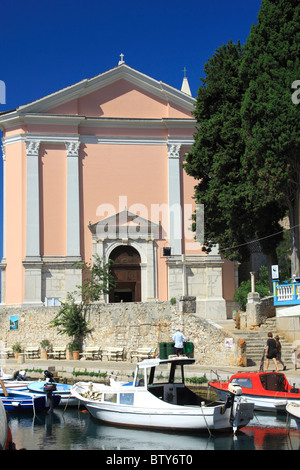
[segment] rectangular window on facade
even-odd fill
[[[61,304],[61,299],[59,298],[51,297],[47,298],[46,296],[45,301],[45,306],[60,306]]]

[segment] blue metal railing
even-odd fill
[[[273,281],[273,285],[274,305],[296,305],[300,304],[300,284],[299,279],[291,282],[286,281],[284,282],[277,281]]]

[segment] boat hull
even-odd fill
[[[50,404],[48,403],[46,395],[40,395],[36,394],[28,393],[24,390],[12,390],[6,389],[9,395],[5,397],[4,393],[0,395],[0,397],[6,411],[11,412],[29,411],[30,412],[40,412],[49,410]],[[52,404],[53,408],[58,406],[61,398],[58,394],[57,396],[53,397],[53,402]]]
[[[20,397],[14,396],[10,396],[6,397],[0,397],[6,411],[10,412],[14,412],[25,411],[34,412],[32,411],[38,412],[46,410],[46,406],[45,397],[32,397],[18,396]]]
[[[290,398],[286,396],[276,396],[268,397],[257,395],[248,394],[243,391],[243,397],[250,403],[254,404],[254,409],[258,411],[264,411],[273,412],[280,411],[284,412],[286,410],[286,406],[291,402],[295,402],[295,398]],[[210,385],[210,386],[215,392],[220,400],[224,400],[226,396],[226,390],[221,390]],[[298,399],[299,403],[300,405],[300,399]]]
[[[7,440],[8,428],[8,424],[7,420],[6,411],[3,405],[1,399],[0,402],[0,450],[4,450],[6,445]]]
[[[222,413],[223,405],[210,409],[206,407],[201,407],[196,411],[192,411],[183,410],[171,412],[169,410],[153,409],[149,412],[145,411],[145,408],[139,408],[127,410],[119,407],[107,406],[101,406],[100,404],[88,403],[84,403],[89,412],[96,419],[111,424],[121,426],[153,429],[171,431],[184,431],[188,432],[195,431],[208,431],[212,430],[225,432],[232,431],[233,427],[230,421],[230,411],[229,409]],[[249,416],[247,413],[247,417],[239,419],[237,423],[237,430],[249,423]],[[246,411],[249,411],[249,406]]]
[[[300,403],[291,402],[286,406],[286,410],[289,416],[295,420],[297,427],[298,431],[300,431]]]
[[[237,385],[241,387],[242,391],[242,396],[250,403],[254,404],[255,410],[262,411],[275,412],[280,411],[285,412],[287,404],[293,402],[300,403],[300,395],[299,390],[292,387],[288,382],[284,374],[276,372],[241,372],[232,376],[228,382],[223,382],[217,381],[213,382],[209,382],[209,386],[217,395],[220,400],[224,400],[228,392],[228,388],[233,385]]]
[[[165,430],[171,431],[175,430],[192,431],[205,431],[214,430],[223,431],[239,429],[247,425],[253,417],[253,404],[242,402],[238,399],[231,407],[226,408],[223,403],[214,404],[208,407],[204,404],[198,405],[180,405],[168,403],[150,393],[147,389],[139,390],[139,387],[129,386],[114,387],[82,383],[77,383],[72,388],[72,394],[77,397],[95,419],[114,425]],[[107,401],[114,397],[114,402]],[[88,390],[92,385],[92,391]]]

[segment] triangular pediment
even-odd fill
[[[99,238],[114,238],[118,239],[131,238],[146,238],[150,237],[154,238],[158,238],[159,234],[160,225],[155,223],[140,216],[124,209],[124,210],[116,214],[107,217],[93,224],[88,225],[94,237]]]
[[[185,93],[135,70],[124,63],[110,70],[89,79],[84,80],[28,104],[19,107],[17,110],[23,114],[31,113],[72,114],[80,114],[89,115],[86,111],[88,110],[87,104],[93,102],[94,108],[98,105],[100,109],[105,100],[119,99],[127,93],[131,94],[130,99],[135,95],[139,94],[144,97],[143,105],[147,106],[146,96],[150,100],[176,107],[181,110],[182,114],[186,113],[186,117],[192,116],[190,114],[194,107],[195,99]],[[74,105],[75,101],[78,106],[77,113],[74,106],[72,111],[72,104]],[[65,106],[70,102],[70,113]],[[95,104],[97,98],[101,102]],[[101,109],[98,114],[101,116]]]

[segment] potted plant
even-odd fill
[[[15,358],[18,359],[19,355],[19,354],[21,351],[21,347],[20,343],[15,343],[12,347],[12,349],[14,353]]]
[[[82,302],[76,302],[74,298],[73,294],[68,294],[67,300],[61,304],[61,307],[58,313],[50,323],[51,327],[56,327],[59,334],[65,334],[72,339],[68,346],[68,351],[80,351],[83,340],[92,330],[88,325],[86,318],[85,304]]]
[[[51,349],[51,344],[49,340],[45,339],[43,340],[42,340],[40,344],[42,351],[42,357],[43,359],[47,359],[48,357],[48,353]]]
[[[72,352],[73,358],[75,360],[79,360],[79,357],[81,348],[81,344],[79,340],[74,339],[73,341],[69,343],[68,348],[68,350]]]
[[[83,262],[77,263],[74,265],[82,270],[84,280],[82,286],[77,286],[80,290],[81,301],[75,301],[75,293],[68,293],[66,301],[61,303],[61,307],[58,313],[50,323],[50,326],[57,328],[59,334],[65,334],[73,340],[68,347],[68,350],[76,351],[80,351],[84,340],[87,335],[91,333],[93,329],[89,327],[87,319],[86,320],[88,305],[92,302],[99,301],[103,293],[108,293],[114,284],[114,279],[110,271],[111,259],[106,265],[98,255],[95,255],[93,265]]]

